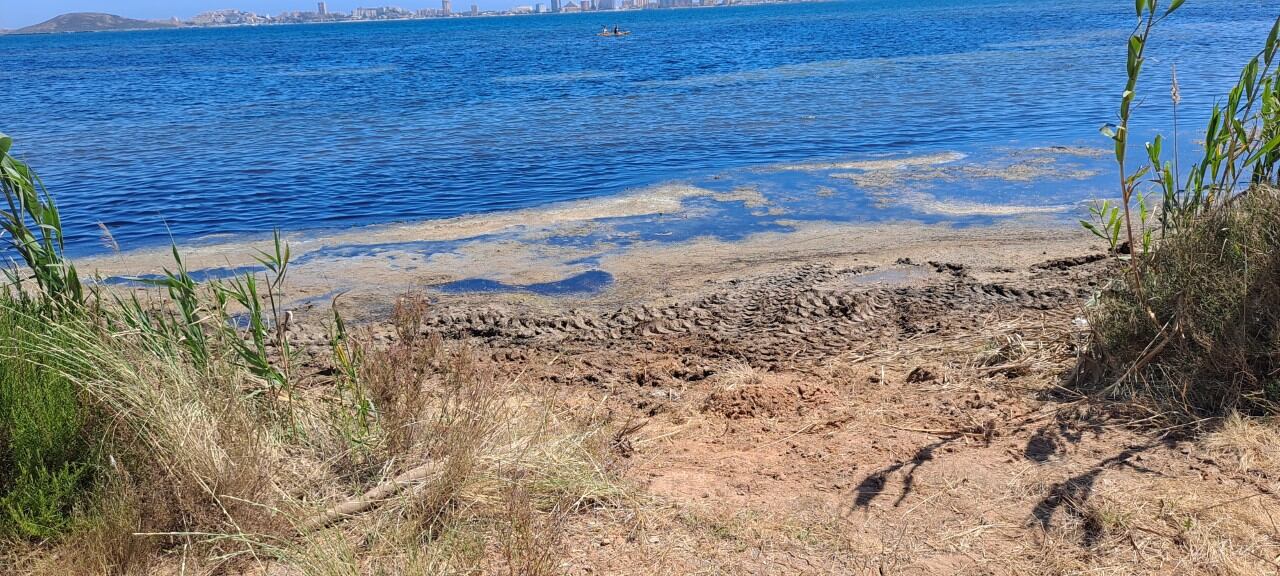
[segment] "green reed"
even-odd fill
[[[1161,236],[1177,232],[1204,210],[1227,203],[1249,186],[1261,184],[1280,184],[1280,74],[1275,65],[1275,58],[1280,47],[1280,18],[1273,26],[1261,51],[1246,64],[1224,102],[1215,105],[1205,132],[1203,158],[1194,164],[1185,178],[1180,173],[1176,156],[1172,161],[1165,159],[1165,138],[1160,134],[1144,145],[1146,153],[1145,164],[1135,170],[1129,170],[1130,125],[1146,60],[1146,53],[1153,30],[1183,5],[1186,0],[1174,0],[1164,9],[1159,0],[1136,0],[1135,9],[1138,21],[1127,43],[1127,80],[1118,112],[1118,123],[1102,126],[1102,133],[1112,139],[1120,176],[1120,204],[1123,215],[1123,228],[1129,244],[1138,253],[1138,239],[1148,232],[1146,224],[1133,218],[1135,203],[1141,204],[1142,188],[1149,185],[1162,199],[1159,219]],[[1096,222],[1101,215],[1103,234],[1091,223],[1085,227],[1106,239],[1117,224],[1108,213],[1095,215]],[[1135,286],[1141,286],[1142,260],[1136,257],[1130,262]],[[1172,94],[1176,108],[1180,98],[1175,84]],[[1150,247],[1150,240],[1145,239],[1143,253]]]
[[[244,328],[249,338],[241,338],[238,332],[240,321],[221,306],[223,330],[229,331],[229,340],[233,349],[243,364],[252,374],[265,381],[271,388],[291,394],[289,385],[293,352],[288,336],[288,322],[291,315],[283,306],[283,289],[289,269],[291,257],[290,247],[277,229],[273,236],[273,248],[272,252],[260,251],[255,259],[267,269],[267,275],[261,283],[256,273],[248,272],[224,282],[212,282],[213,289],[223,298],[230,298],[243,309]],[[272,346],[278,352],[274,355],[270,354]]]
[[[1102,132],[1113,140],[1121,181],[1119,209],[1107,202],[1096,205],[1085,227],[1115,247],[1123,232],[1131,252],[1123,286],[1111,286],[1093,301],[1090,312],[1108,394],[1145,398],[1159,413],[1194,422],[1203,415],[1233,411],[1280,412],[1280,364],[1273,335],[1280,332],[1280,293],[1274,280],[1280,272],[1280,150],[1280,72],[1275,64],[1280,45],[1280,17],[1273,23],[1261,50],[1245,64],[1225,98],[1214,106],[1204,133],[1203,156],[1182,175],[1175,144],[1173,160],[1166,158],[1166,141],[1162,134],[1145,143],[1143,165],[1131,170],[1129,130],[1152,31],[1185,3],[1175,0],[1163,9],[1160,0],[1136,0],[1137,24],[1128,41],[1127,82],[1121,99],[1118,124],[1104,125]],[[1181,100],[1175,77],[1171,92],[1176,115]],[[1147,198],[1158,199],[1158,207],[1149,205]]]
[[[5,244],[21,257],[31,278],[51,304],[61,307],[77,307],[84,302],[83,289],[74,265],[64,256],[64,242],[60,212],[39,178],[27,164],[10,155],[12,139],[0,132],[0,191],[4,196],[8,209],[0,211],[0,228],[6,235]],[[5,271],[10,283],[23,295],[24,274],[14,264]]]

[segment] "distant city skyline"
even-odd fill
[[[18,0],[13,2],[5,2],[0,9],[0,29],[15,29],[40,23],[62,14],[72,12],[103,12],[136,19],[157,20],[175,17],[185,20],[203,12],[230,8],[264,14],[273,14],[292,11],[316,11],[317,0],[113,0],[108,2],[89,0],[47,0],[43,2],[25,2]],[[328,12],[350,12],[353,8],[398,5],[406,9],[441,8],[440,0],[326,0]],[[519,0],[472,0],[465,2],[465,9],[474,3],[482,10],[509,9],[526,2]],[[453,6],[454,12],[459,10],[459,6]]]

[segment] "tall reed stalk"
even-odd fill
[[[1241,179],[1250,174],[1247,184],[1278,183],[1276,166],[1280,159],[1280,75],[1273,66],[1280,43],[1280,18],[1273,26],[1263,49],[1247,63],[1223,105],[1215,105],[1206,132],[1203,159],[1193,165],[1185,182],[1181,179],[1177,155],[1176,115],[1181,99],[1175,72],[1171,95],[1174,101],[1175,121],[1174,159],[1172,163],[1164,158],[1164,137],[1159,135],[1146,144],[1147,164],[1131,171],[1128,156],[1131,123],[1152,31],[1184,4],[1185,0],[1174,0],[1163,10],[1160,0],[1135,0],[1135,10],[1138,21],[1127,43],[1127,80],[1118,111],[1118,123],[1104,125],[1100,131],[1112,140],[1119,173],[1124,232],[1133,255],[1130,261],[1130,282],[1139,301],[1143,301],[1144,256],[1150,244],[1145,219],[1134,220],[1134,203],[1142,204],[1142,186],[1150,181],[1163,198],[1159,221],[1162,236],[1186,227],[1196,215],[1214,206],[1228,202],[1240,192]],[[1085,226],[1104,237],[1092,224]]]
[[[79,307],[84,301],[83,288],[74,265],[64,257],[64,242],[60,212],[37,175],[25,163],[10,155],[12,139],[0,132],[0,190],[8,207],[7,211],[0,211],[0,229],[4,234],[5,244],[23,259],[27,271],[41,292],[47,295],[50,303],[61,308]],[[25,274],[12,264],[5,272],[11,283],[22,295]]]

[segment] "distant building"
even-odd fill
[[[605,11],[611,11],[617,9],[615,0],[598,0],[596,5],[598,10]]]
[[[257,15],[253,13],[236,10],[218,10],[202,13],[197,15],[191,19],[191,23],[195,25],[211,26],[222,25],[243,25],[267,23],[269,19]]]
[[[470,14],[474,17],[479,15],[479,10],[478,5],[474,4],[472,4],[470,8]]]
[[[414,13],[398,7],[390,7],[368,8],[359,7],[352,10],[350,19],[355,20],[378,20],[401,19],[413,17]]]
[[[442,8],[441,9],[442,15],[447,16],[451,14],[451,0],[441,0],[441,4]]]
[[[547,8],[546,4],[542,3],[536,3],[534,7],[534,12],[541,14],[547,12]]]
[[[321,1],[317,3],[317,12],[320,16],[324,16],[328,15],[328,11],[326,2]]]
[[[551,0],[551,11],[554,13],[558,13],[562,11],[561,0]]]
[[[562,7],[562,12],[567,13],[576,13],[581,11],[581,8],[571,0]]]

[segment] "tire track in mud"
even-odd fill
[[[784,362],[818,360],[888,338],[940,329],[947,322],[977,322],[979,316],[1000,309],[1048,310],[1082,300],[1090,291],[1066,279],[1029,279],[1015,283],[982,283],[963,275],[940,275],[921,286],[886,286],[859,282],[858,276],[873,268],[840,269],[824,264],[803,265],[781,274],[728,282],[726,287],[706,295],[666,305],[630,305],[601,313],[580,311],[543,315],[520,313],[498,306],[452,312],[447,305],[426,319],[425,330],[450,338],[472,338],[544,348],[564,348],[576,345],[613,346],[651,346],[677,340],[696,342],[706,355],[738,358],[757,365],[772,365]]]

